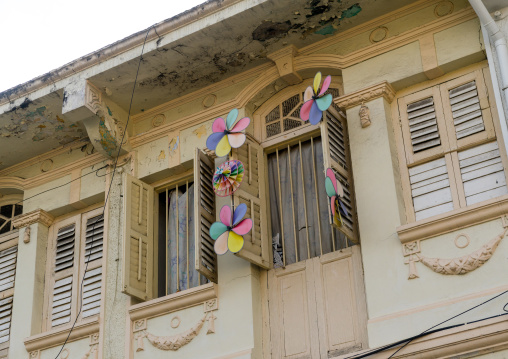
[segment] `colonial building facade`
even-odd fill
[[[508,49],[508,3],[494,0],[342,0],[213,0],[0,94],[0,358],[152,358],[450,358],[455,357],[508,358],[508,255],[508,154]],[[240,252],[216,255],[210,229],[224,205],[236,207],[245,204],[253,225]],[[205,145],[215,119],[237,108],[239,118],[250,117],[245,143],[222,158]],[[332,76],[328,91],[334,99],[317,126],[301,120],[304,93],[317,72]],[[243,183],[231,197],[216,196],[212,182],[213,172],[228,158],[244,163]],[[342,224],[333,226],[325,183],[326,169],[331,167],[344,190]]]

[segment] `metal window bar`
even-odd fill
[[[165,293],[159,293],[160,296],[172,294],[184,290],[207,283],[209,281],[197,272],[193,265],[194,261],[192,257],[194,250],[195,233],[193,231],[194,211],[193,202],[194,188],[192,180],[163,190],[159,195],[159,201],[164,201],[164,210],[159,215],[159,219],[163,224],[163,233],[159,233],[159,249],[165,252],[165,263],[160,263],[164,268],[165,278],[159,278],[159,280],[164,280],[164,285]]]
[[[284,266],[334,251],[345,248],[350,244],[343,233],[329,225],[327,214],[328,199],[324,190],[324,177],[322,161],[321,138],[318,136],[305,141],[299,141],[294,145],[285,146],[276,150],[268,156],[272,165],[268,168],[270,196],[273,196],[271,212],[272,216],[272,236],[280,234]]]

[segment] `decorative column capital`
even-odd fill
[[[343,111],[363,104],[371,101],[377,98],[382,97],[386,99],[390,104],[393,100],[396,92],[391,85],[387,81],[383,81],[383,82],[354,92],[349,94],[344,95],[334,99],[334,103],[339,106]]]
[[[53,223],[54,219],[52,215],[42,209],[38,209],[33,211],[23,214],[16,216],[13,220],[13,224],[15,228],[19,228],[26,227],[32,224],[36,223],[40,223],[47,227],[48,227]]]

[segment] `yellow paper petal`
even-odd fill
[[[314,90],[314,92],[317,96],[319,89],[319,88],[321,81],[321,72],[317,72],[319,73],[316,73],[313,84]]]
[[[216,147],[215,151],[217,156],[220,157],[222,157],[226,155],[230,152],[231,148],[230,144],[229,143],[228,136],[224,136],[219,142]]]
[[[241,236],[232,231],[229,232],[228,242],[228,246],[229,250],[233,253],[237,253],[238,252],[242,249],[244,242],[243,236]]]

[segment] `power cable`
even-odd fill
[[[140,54],[137,70],[132,91],[129,107],[127,119],[113,167],[109,187],[105,199],[102,214],[97,217],[92,227],[92,240],[90,243],[88,257],[85,261],[85,267],[80,287],[80,308],[65,340],[59,352],[54,358],[57,359],[67,343],[78,319],[82,311],[83,305],[83,288],[85,277],[88,267],[93,246],[95,225],[104,218],[106,208],[116,171],[118,160],[124,140],[130,118],[134,94],[139,73],[141,63],[143,59],[143,55],[144,49],[148,35],[151,29],[157,25],[152,25],[147,30]],[[86,252],[86,245],[85,247],[85,254]]]

